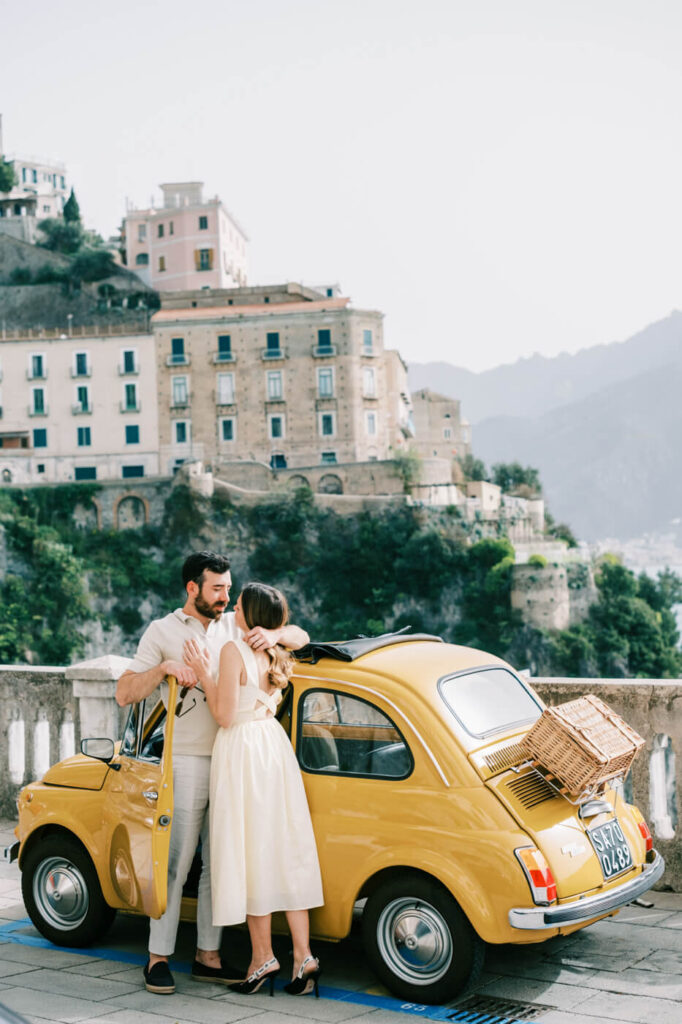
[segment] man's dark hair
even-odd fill
[[[205,550],[192,553],[185,561],[182,568],[183,587],[187,586],[188,582],[193,581],[201,588],[204,572],[208,570],[217,574],[225,574],[230,568],[230,563],[228,558],[217,553]]]

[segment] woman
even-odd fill
[[[185,644],[185,662],[193,668],[219,727],[212,753],[210,788],[210,842],[214,854],[211,865],[213,924],[220,926],[247,921],[253,952],[245,981],[228,986],[241,993],[256,992],[267,980],[271,993],[280,967],[271,947],[271,912],[285,910],[293,941],[294,965],[292,980],[284,989],[291,994],[305,994],[314,990],[318,997],[319,962],[310,952],[308,908],[323,904],[321,877],[310,816],[300,771],[290,741],[274,715],[294,665],[290,655],[281,647],[255,652],[243,640],[229,641],[221,650],[217,685],[211,675],[209,658],[194,638]],[[273,587],[252,582],[243,588],[235,607],[235,623],[244,633],[257,625],[272,630],[286,624],[289,615],[285,597]]]

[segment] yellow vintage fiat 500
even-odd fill
[[[290,735],[304,777],[321,863],[326,904],[310,914],[315,936],[338,941],[349,933],[354,909],[360,907],[367,957],[378,977],[399,997],[424,1003],[451,999],[480,969],[485,943],[531,943],[584,927],[641,895],[662,876],[664,865],[641,813],[623,799],[621,786],[571,804],[525,758],[518,743],[541,713],[544,705],[527,682],[506,663],[487,654],[420,635],[391,635],[310,646],[303,651],[281,709],[281,723]],[[72,946],[90,944],[110,923],[117,909],[158,917],[165,908],[168,843],[173,807],[170,749],[174,719],[158,700],[132,706],[121,742],[86,738],[81,753],[60,763],[20,793],[17,849],[27,910],[37,928],[53,942]],[[175,707],[175,685],[171,679],[169,706]],[[187,899],[182,913],[192,916],[192,899]]]

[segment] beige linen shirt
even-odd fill
[[[141,637],[135,656],[127,668],[134,672],[144,672],[159,665],[166,660],[183,661],[183,646],[186,639],[194,638],[209,651],[212,676],[217,679],[220,652],[225,643],[242,637],[242,633],[236,625],[234,613],[229,611],[219,619],[211,621],[205,631],[199,620],[179,608],[163,618],[153,621]],[[175,719],[173,747],[174,754],[210,756],[218,727],[210,711],[202,690],[197,686],[186,693],[179,716]],[[167,684],[161,684],[161,697],[167,706]]]

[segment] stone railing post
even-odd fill
[[[106,737],[115,740],[121,737],[124,723],[126,709],[119,708],[114,699],[117,680],[129,664],[129,659],[112,655],[106,655],[68,667],[65,671],[65,678],[71,681],[77,705],[80,726],[79,731],[80,738],[97,737]]]

